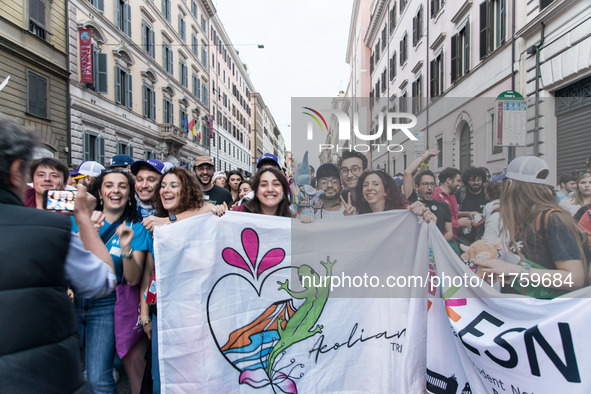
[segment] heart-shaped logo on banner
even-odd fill
[[[328,287],[311,287],[300,292],[294,292],[288,288],[290,271],[294,270],[292,277],[296,276],[318,279],[318,274],[307,265],[298,268],[292,267],[277,267],[284,261],[286,254],[282,248],[274,248],[261,253],[259,236],[255,230],[246,227],[241,234],[242,251],[229,247],[222,250],[222,257],[225,263],[236,268],[238,272],[226,274],[217,280],[208,295],[207,306],[208,323],[217,347],[225,359],[240,373],[238,382],[256,388],[271,386],[274,391],[286,393],[297,393],[296,380],[303,377],[303,364],[297,363],[295,359],[285,360],[286,349],[295,343],[322,332],[322,326],[316,324],[328,296]],[[299,308],[294,307],[293,298],[305,300]],[[327,260],[326,266],[328,277],[331,273],[332,263]],[[232,320],[237,327],[228,327]],[[279,288],[272,285],[280,284]]]

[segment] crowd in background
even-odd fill
[[[591,231],[591,174],[562,174],[556,189],[546,184],[551,171],[541,158],[530,156],[518,157],[510,163],[503,174],[492,179],[487,168],[472,167],[463,172],[448,167],[435,175],[429,168],[429,161],[440,152],[428,149],[407,167],[404,173],[394,177],[383,171],[370,169],[366,155],[356,152],[343,152],[337,163],[323,163],[316,170],[307,164],[307,154],[292,174],[282,167],[276,156],[267,152],[257,160],[257,174],[247,180],[240,171],[216,171],[210,157],[196,157],[191,170],[156,160],[135,161],[127,155],[115,155],[106,168],[96,162],[84,162],[74,171],[55,159],[43,158],[29,163],[32,150],[17,151],[10,145],[16,143],[33,145],[33,139],[20,141],[13,133],[22,132],[12,124],[0,140],[0,152],[5,158],[1,165],[4,198],[0,192],[0,203],[43,209],[48,190],[77,190],[76,209],[71,219],[71,238],[80,237],[87,251],[102,258],[95,263],[110,267],[107,273],[95,273],[117,284],[117,291],[88,291],[78,284],[75,275],[60,283],[68,286],[75,308],[76,331],[81,342],[86,381],[92,393],[117,393],[115,366],[124,364],[133,392],[160,392],[157,337],[157,283],[152,232],[156,226],[166,225],[198,215],[209,214],[223,215],[227,210],[293,218],[313,226],[315,221],[401,209],[409,210],[421,220],[434,223],[454,251],[461,256],[461,249],[485,242],[496,245],[497,254],[465,261],[479,275],[492,275],[500,282],[503,274],[548,275],[561,279],[552,282],[544,294],[535,293],[522,282],[512,287],[506,283],[498,283],[500,291],[520,293],[540,298],[550,298],[588,285],[588,244],[582,230]],[[127,335],[133,329],[121,327],[120,314],[134,311],[133,303],[123,304],[124,294],[134,290],[140,307],[134,336]],[[88,235],[89,222],[94,235]],[[31,183],[23,187],[26,177]],[[92,240],[94,247],[86,247]]]

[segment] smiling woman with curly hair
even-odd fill
[[[184,168],[179,167],[175,167],[163,174],[161,182],[156,186],[154,195],[155,195],[156,216],[165,217],[187,211],[201,208],[204,203],[203,195],[198,187],[197,182]]]

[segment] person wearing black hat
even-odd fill
[[[345,207],[341,200],[342,187],[339,169],[333,163],[325,163],[320,166],[316,172],[316,177],[318,189],[324,192],[320,197],[322,204],[315,214],[316,217],[322,219],[330,217],[342,216],[346,214]]]

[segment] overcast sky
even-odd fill
[[[219,16],[234,46],[238,50],[242,62],[247,64],[249,76],[256,90],[260,92],[284,137],[288,150],[291,149],[291,132],[288,126],[291,122],[291,97],[336,97],[340,90],[346,90],[349,78],[350,68],[345,62],[350,20],[353,0],[304,0],[292,1],[270,0],[213,0]],[[264,45],[264,49],[257,49],[258,44]]]

